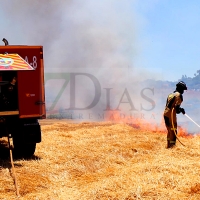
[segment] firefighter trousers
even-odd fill
[[[167,134],[167,148],[173,147],[176,143],[177,126],[176,116],[174,119],[171,119],[171,117],[164,116],[165,125],[167,129],[168,133]]]

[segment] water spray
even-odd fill
[[[199,125],[192,119],[186,114],[183,114],[189,119],[200,128],[200,125]]]

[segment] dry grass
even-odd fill
[[[16,173],[18,178],[19,186],[21,197],[17,198],[15,194],[15,189],[12,177],[11,178],[9,159],[5,158],[8,152],[4,139],[0,140],[0,149],[1,153],[0,162],[0,199],[45,200],[111,200],[123,200],[146,199],[155,200],[200,199],[200,165],[199,161],[200,153],[200,137],[188,138],[180,138],[186,147],[181,146],[178,142],[176,147],[172,149],[166,149],[166,135],[164,134],[139,130],[124,124],[100,123],[81,123],[75,124],[59,121],[61,122],[49,125],[42,125],[42,133],[43,139],[42,143],[38,144],[35,155],[32,159],[26,160],[15,160]]]

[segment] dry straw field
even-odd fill
[[[180,140],[187,146],[183,147],[179,142],[174,149],[166,149],[166,134],[159,130],[155,131],[144,129],[139,129],[123,123],[100,122],[98,123],[72,123],[60,120],[46,124],[42,123],[42,131],[43,141],[37,145],[35,156],[27,160],[22,159],[14,160],[15,168],[19,186],[20,198],[16,197],[9,159],[9,153],[4,137],[0,141],[0,200],[12,200],[16,199],[27,200],[133,200],[138,199],[147,200],[179,200],[200,199],[200,139],[198,136],[192,137],[180,137]]]

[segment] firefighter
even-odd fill
[[[172,93],[168,95],[164,112],[164,119],[166,127],[168,132],[167,137],[167,148],[169,148],[174,147],[174,146],[176,143],[177,127],[177,123],[176,114],[183,113],[181,114],[185,114],[185,112],[184,108],[181,108],[180,106],[183,101],[183,96],[184,90],[187,90],[187,86],[186,85],[183,81],[181,81],[176,84],[176,90]]]

